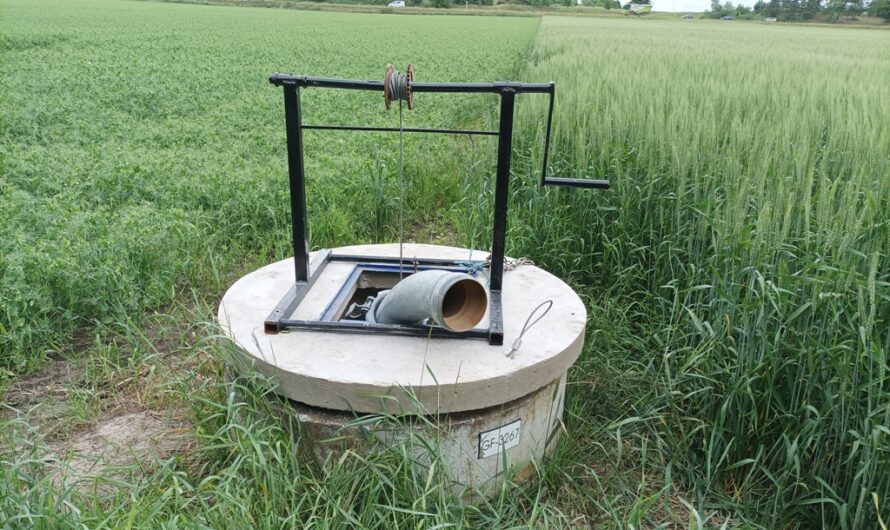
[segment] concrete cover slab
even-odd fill
[[[294,282],[292,258],[265,266],[239,279],[225,294],[217,315],[223,330],[247,356],[253,368],[279,381],[278,394],[309,405],[337,410],[372,413],[383,412],[455,412],[482,409],[518,399],[562,377],[581,352],[586,324],[586,309],[577,294],[560,279],[535,266],[524,265],[505,273],[503,290],[504,346],[491,346],[484,340],[406,337],[385,335],[295,331],[273,335],[264,335],[263,322]],[[333,263],[327,267],[293,317],[317,319],[351,270],[349,265]],[[444,246],[405,244],[404,257],[484,259],[488,253]],[[523,337],[521,347],[513,359],[506,356],[532,310],[547,299],[554,301],[551,311]],[[398,257],[398,244],[350,246],[334,249],[334,253]]]

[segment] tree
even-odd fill
[[[740,4],[738,6],[734,5],[731,1],[727,0],[725,4],[721,4],[719,0],[711,0],[711,11],[706,11],[705,16],[712,18],[721,18],[727,16],[745,17],[750,19],[751,15],[751,8]]]
[[[800,20],[800,10],[801,12],[800,0],[783,0],[780,5],[780,17],[784,20]]]
[[[705,16],[712,18],[720,18],[728,14],[729,9],[728,8],[732,6],[729,2],[725,8],[720,2],[720,0],[711,0],[711,9],[705,13]]]
[[[869,14],[872,16],[881,18],[886,21],[890,22],[890,0],[873,0],[870,6],[869,10]]]
[[[803,0],[801,7],[801,18],[808,20],[814,18],[819,12],[821,8],[821,0]]]
[[[830,22],[835,22],[843,15],[846,8],[847,0],[828,0],[824,7],[823,11],[825,12]]]

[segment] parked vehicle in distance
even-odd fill
[[[402,0],[395,0],[387,4],[389,8],[401,8],[405,7],[405,2]]]
[[[724,16],[719,20],[728,21],[732,21],[736,20],[736,17],[729,15],[725,16]]]
[[[651,4],[642,4],[630,3],[626,4],[621,8],[625,10],[625,15],[645,16],[650,14],[652,10]]]
[[[688,15],[683,15],[681,18],[681,20],[692,20],[694,19],[693,15],[692,15],[686,14]]]
[[[776,22],[778,18],[774,17],[767,17],[763,19],[766,22]]]

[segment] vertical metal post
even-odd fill
[[[309,278],[309,249],[307,235],[307,221],[302,128],[299,87],[292,85],[284,85],[284,96],[289,177],[291,206],[293,250],[294,250],[295,278],[296,283],[307,283]]]
[[[489,289],[490,293],[489,322],[489,344],[494,345],[502,345],[504,336],[501,292],[504,269],[505,241],[507,226],[507,215],[509,196],[509,189],[515,90],[509,86],[501,87],[498,152],[496,178],[494,213]]]
[[[509,186],[515,92],[512,88],[507,87],[502,89],[501,94],[497,166],[495,196],[491,262],[490,279],[490,289],[494,291],[501,291],[504,265],[505,241],[507,226],[507,215],[509,195]]]

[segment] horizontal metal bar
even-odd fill
[[[554,82],[542,83],[498,82],[490,83],[450,83],[414,82],[411,89],[415,92],[448,93],[499,93],[506,90],[511,90],[516,93],[552,93],[554,89]],[[383,91],[383,82],[375,80],[354,80],[323,78],[275,73],[269,77],[269,82],[277,86],[292,85],[303,87],[332,88],[377,91]]]
[[[355,265],[350,273],[347,277],[334,297],[325,308],[319,320],[324,321],[334,321],[338,313],[347,309],[346,304],[354,293],[357,287],[357,282],[362,272],[362,268],[358,265]]]
[[[398,274],[400,269],[397,263],[393,264],[379,263],[357,262],[356,267],[362,271],[378,272],[383,273]],[[468,268],[462,264],[456,264],[452,266],[442,265],[428,265],[417,263],[416,267],[418,271],[431,270],[444,270],[452,272],[465,272]],[[412,266],[416,264],[411,263]]]
[[[448,129],[418,128],[404,128],[402,129],[390,127],[355,126],[327,125],[303,125],[302,128],[312,130],[332,130],[355,131],[384,132],[428,133],[454,134],[477,135],[483,135],[498,136],[498,131],[474,130]]]
[[[373,256],[361,255],[339,254],[332,254],[329,261],[365,263],[372,264],[377,263],[396,264],[403,263],[407,266],[411,266],[415,264],[421,265],[446,267],[455,266],[464,266],[470,263],[483,263],[483,260],[459,260],[449,259],[405,257],[401,259],[397,256]]]
[[[316,78],[307,76],[275,73],[269,77],[269,82],[277,86],[292,85],[303,87],[333,88],[383,91],[383,81],[361,80],[353,80],[326,78]]]
[[[417,92],[450,93],[497,93],[507,90],[511,90],[515,93],[550,93],[554,86],[552,82],[548,83],[495,82],[493,83],[424,83],[416,82],[412,84],[412,91]]]
[[[451,332],[443,328],[426,326],[411,327],[407,326],[376,324],[360,321],[341,321],[333,322],[298,320],[280,320],[279,325],[279,330],[303,330],[329,332],[383,334],[413,336],[441,338],[464,338],[489,339],[489,329],[475,329],[460,333]]]
[[[607,180],[584,179],[576,178],[546,177],[542,180],[544,185],[548,185],[572,187],[586,188],[607,189],[610,187],[610,182]]]
[[[281,330],[279,322],[294,312],[326,266],[329,261],[332,253],[330,249],[325,249],[317,254],[310,264],[310,275],[307,282],[296,282],[288,291],[264,322],[264,330],[266,334],[274,334]]]

